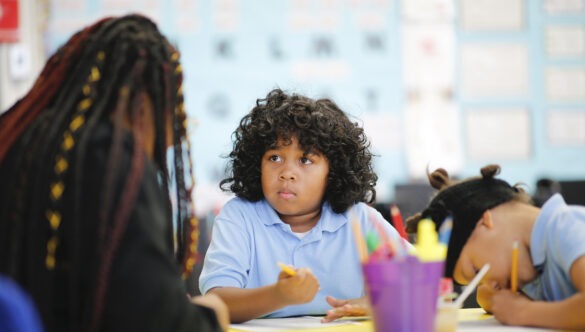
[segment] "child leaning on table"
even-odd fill
[[[479,304],[501,322],[508,325],[534,326],[561,329],[585,329],[585,219],[585,207],[567,205],[560,194],[554,194],[540,209],[531,204],[530,197],[521,189],[495,177],[501,169],[496,165],[489,165],[481,169],[481,176],[455,182],[450,180],[445,170],[438,169],[429,175],[430,184],[439,191],[424,211],[407,219],[408,231],[416,230],[416,224],[423,218],[431,218],[439,228],[447,214],[453,216],[452,233],[448,246],[445,270],[445,275],[464,285],[470,281],[484,264],[489,263],[491,268],[480,283],[477,296]],[[511,291],[512,250],[516,240],[518,244],[517,286],[521,292],[515,293]]]
[[[231,174],[219,184],[221,188],[237,195],[222,208],[214,223],[212,237],[200,277],[200,289],[202,293],[216,293],[227,303],[233,323],[261,317],[282,317],[304,315],[326,315],[324,322],[346,315],[360,315],[365,313],[363,305],[364,285],[351,222],[357,220],[363,232],[375,231],[374,221],[382,226],[385,232],[398,241],[399,234],[376,210],[365,204],[374,201],[377,177],[372,168],[372,155],[364,131],[329,99],[313,99],[275,89],[267,94],[266,98],[257,100],[256,106],[242,120],[233,135],[234,141],[233,151],[229,154]],[[294,277],[280,271],[277,261],[296,267]]]

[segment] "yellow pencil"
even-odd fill
[[[515,293],[517,292],[518,282],[518,249],[519,251],[518,245],[518,241],[514,241],[513,246],[512,258],[511,277],[511,291]]]
[[[290,276],[294,276],[296,275],[296,271],[291,267],[290,266],[280,262],[277,262],[277,264],[283,272]]]

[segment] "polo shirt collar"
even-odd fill
[[[315,228],[321,231],[334,232],[336,231],[348,222],[348,212],[340,214],[334,213],[329,203],[325,202],[322,207],[322,213],[318,222],[315,226]],[[260,209],[261,215],[265,215],[269,217],[261,220],[266,226],[278,224],[285,224],[280,218],[276,212],[268,202],[264,199],[259,202],[258,209]]]

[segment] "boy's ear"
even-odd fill
[[[485,226],[488,228],[492,228],[493,226],[493,222],[491,214],[492,213],[488,210],[486,210],[482,215],[482,216],[479,221],[480,224]]]

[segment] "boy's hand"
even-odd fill
[[[340,300],[335,298],[331,296],[326,297],[327,302],[334,308],[327,311],[326,316],[322,319],[322,323],[334,321],[333,320],[347,316],[362,316],[369,315],[369,306],[365,297],[353,300]]]
[[[520,293],[514,293],[507,289],[496,291],[491,298],[492,312],[495,318],[502,323],[508,325],[524,325],[525,323],[523,319],[523,311],[526,307],[527,302],[528,303],[532,301]]]
[[[298,268],[294,276],[289,276],[286,272],[281,272],[278,277],[278,280],[276,284],[276,290],[278,295],[285,303],[292,304],[300,304],[310,302],[315,296],[320,288],[318,280],[311,271],[309,268]]]

